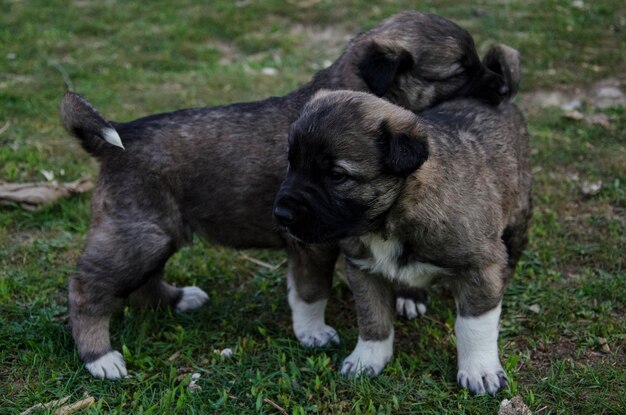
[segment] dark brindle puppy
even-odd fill
[[[359,328],[359,340],[352,354],[345,359],[341,368],[342,374],[378,374],[392,357],[393,331],[393,284],[400,283],[423,288],[435,277],[443,278],[451,287],[457,303],[456,331],[458,354],[458,383],[476,393],[494,393],[507,382],[498,355],[497,337],[503,292],[527,241],[526,233],[530,214],[531,173],[529,166],[528,137],[524,117],[514,105],[502,102],[497,108],[471,99],[455,99],[416,115],[377,97],[359,91],[320,92],[304,109],[289,134],[289,170],[277,196],[275,207],[276,219],[296,238],[307,243],[339,241],[346,260],[347,277],[355,298]]]
[[[83,147],[101,162],[100,176],[93,196],[92,221],[85,250],[78,262],[78,268],[69,285],[70,324],[79,353],[92,375],[111,379],[127,376],[122,355],[112,349],[109,339],[109,317],[123,299],[132,293],[143,303],[150,305],[166,304],[182,311],[200,306],[208,296],[197,287],[176,288],[162,281],[163,267],[170,256],[196,232],[210,241],[237,248],[286,248],[289,259],[289,298],[296,337],[306,346],[321,345],[338,340],[335,330],[325,324],[324,309],[331,290],[331,281],[338,250],[336,245],[302,246],[275,229],[272,223],[272,204],[287,167],[287,131],[305,103],[321,88],[369,91],[416,112],[455,96],[474,96],[494,105],[514,93],[517,74],[511,72],[495,47],[484,63],[480,62],[469,34],[448,20],[431,15],[409,12],[394,16],[373,29],[356,37],[333,65],[315,75],[312,81],[286,96],[257,102],[185,110],[155,115],[125,123],[108,122],[88,103],[76,94],[68,93],[62,101],[62,120],[68,131],[79,138]]]

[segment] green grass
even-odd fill
[[[83,413],[153,414],[172,413],[208,414],[278,413],[269,400],[291,413],[346,413],[495,414],[500,401],[520,393],[536,414],[618,414],[626,412],[626,276],[626,149],[626,110],[605,110],[611,121],[609,129],[564,119],[560,110],[528,111],[533,150],[535,211],[530,245],[506,294],[500,346],[512,386],[493,397],[472,397],[455,385],[456,360],[453,331],[453,301],[441,287],[434,287],[428,318],[396,323],[396,358],[377,379],[343,380],[336,369],[356,341],[356,323],[350,291],[338,280],[327,316],[343,337],[341,346],[317,351],[303,350],[292,337],[283,277],[285,266],[271,272],[250,262],[238,252],[198,242],[175,255],[166,268],[167,279],[179,285],[197,283],[211,295],[210,304],[190,314],[143,313],[129,307],[112,319],[113,344],[124,351],[132,378],[118,383],[93,380],[82,367],[67,329],[66,285],[84,241],[90,217],[89,194],[71,198],[34,213],[14,207],[0,207],[0,414],[15,414],[33,405],[70,395],[77,401],[86,391],[98,401]],[[522,93],[538,89],[573,89],[610,76],[624,76],[626,59],[624,7],[623,1],[586,1],[581,11],[569,1],[499,2],[415,1],[262,1],[166,2],[39,1],[0,1],[0,129],[0,181],[43,181],[42,169],[52,171],[60,181],[97,173],[97,166],[59,126],[58,105],[64,90],[63,74],[110,119],[127,120],[158,111],[247,100],[282,94],[304,82],[327,61],[337,57],[347,37],[398,11],[413,7],[451,17],[471,31],[480,50],[497,41],[519,48],[524,61]],[[585,197],[579,187],[583,180],[603,180],[601,192]],[[246,253],[276,265],[284,260],[283,253],[254,251]],[[187,386],[191,373],[200,372],[199,391],[191,392]],[[233,358],[221,358],[214,349],[233,348]],[[260,74],[262,67],[276,67],[279,77]],[[538,315],[528,309],[535,303],[542,308]],[[610,352],[602,351],[602,338],[606,339]]]

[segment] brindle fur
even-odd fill
[[[69,92],[62,101],[62,120],[68,131],[79,138],[83,147],[100,161],[101,168],[92,203],[92,221],[85,248],[69,286],[70,323],[79,354],[87,363],[111,351],[108,325],[111,312],[131,293],[145,305],[176,305],[181,297],[181,290],[165,283],[162,278],[164,264],[173,253],[190,240],[194,232],[212,242],[236,248],[283,248],[287,250],[297,292],[304,301],[313,302],[329,297],[333,270],[338,250],[337,245],[307,247],[285,237],[272,223],[272,204],[287,167],[287,131],[305,103],[320,89],[346,89],[370,91],[417,112],[452,97],[476,95],[492,103],[511,96],[505,80],[499,73],[479,61],[470,35],[445,18],[408,11],[392,17],[373,29],[354,38],[334,64],[316,74],[309,83],[287,95],[254,102],[183,110],[155,115],[124,123],[106,121],[86,100]],[[102,141],[102,128],[114,128],[122,139],[125,151]]]
[[[400,281],[421,287],[430,280],[427,274],[433,270],[452,287],[457,304],[457,314],[462,317],[478,317],[499,306],[505,287],[526,244],[531,209],[530,192],[532,179],[529,161],[528,136],[524,117],[513,104],[503,103],[496,107],[470,99],[450,100],[417,115],[363,92],[337,91],[319,93],[303,110],[290,132],[289,171],[276,199],[276,205],[291,218],[283,223],[290,234],[308,243],[339,240],[346,259],[346,271],[356,302],[360,340],[382,341],[392,335],[392,284]],[[502,387],[505,379],[498,373]]]

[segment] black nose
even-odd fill
[[[275,206],[274,213],[275,217],[281,225],[285,226],[289,225],[293,223],[296,217],[296,213],[293,209],[283,206]]]

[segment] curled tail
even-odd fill
[[[67,92],[63,98],[61,104],[61,117],[63,125],[68,132],[79,139],[83,148],[92,155],[97,157],[101,155],[104,149],[111,145],[124,149],[120,136],[113,126],[101,116],[95,108],[86,100],[79,95],[72,92]]]

